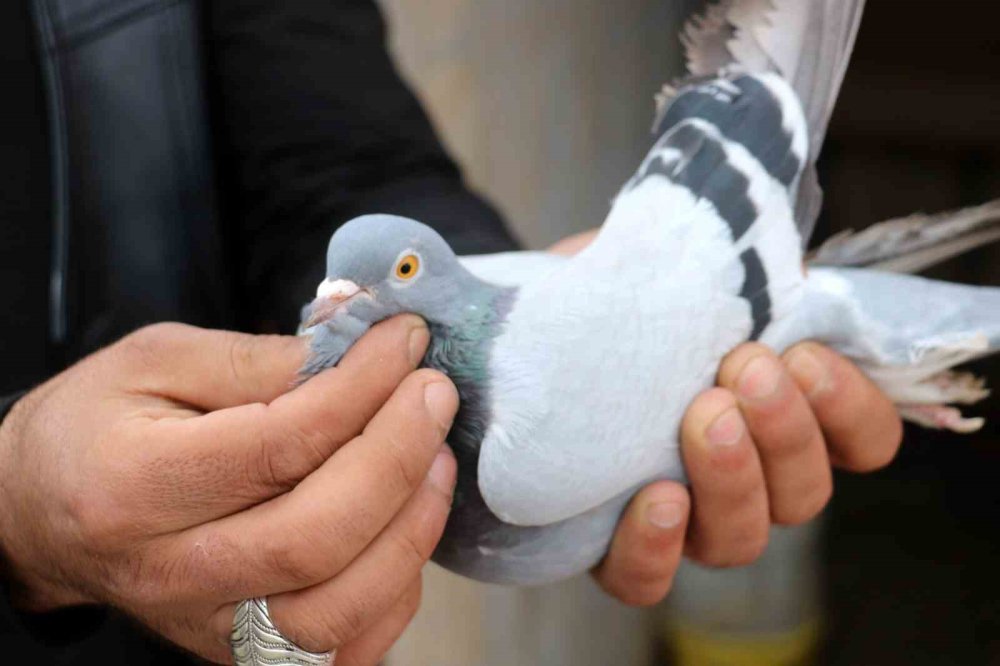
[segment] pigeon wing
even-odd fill
[[[681,118],[661,135],[631,181],[623,188],[595,242],[576,256],[548,269],[543,278],[523,285],[492,351],[490,366],[491,421],[479,455],[479,488],[490,509],[504,521],[522,525],[548,524],[578,514],[654,478],[683,478],[676,436],[683,412],[695,394],[712,383],[720,357],[739,343],[756,336],[795,307],[802,285],[800,242],[792,214],[792,187],[776,175],[775,165],[800,158],[806,124],[774,74],[739,84],[727,79],[707,82],[680,95],[676,104],[687,104],[686,96],[716,95],[729,110],[713,107],[710,117]],[[773,130],[763,142],[747,123],[763,122],[789,129],[790,135]],[[749,112],[746,105],[767,105],[771,114]]]
[[[710,4],[704,13],[689,20],[682,35],[689,71],[693,77],[715,76],[720,69],[735,65],[752,72],[775,71],[789,82],[803,106],[809,127],[809,168],[804,172],[796,206],[796,216],[804,243],[808,241],[822,202],[822,193],[817,183],[814,165],[819,154],[854,45],[864,7],[864,0],[724,0]]]

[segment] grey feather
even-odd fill
[[[710,5],[703,14],[693,16],[685,25],[680,37],[680,41],[685,50],[688,71],[694,76],[711,76],[732,63],[733,59],[727,44],[735,37],[735,28],[728,19],[728,12],[733,4],[731,0]]]
[[[842,266],[865,267],[895,272],[915,273],[972,249],[1000,240],[1000,199],[977,206],[930,215],[920,213],[879,223],[860,232],[846,231],[831,238],[814,251],[809,258],[810,264],[820,266]]]
[[[768,331],[763,342],[781,350],[802,339],[813,339],[829,345],[854,361],[898,406],[903,417],[927,427],[945,428],[958,432],[972,432],[983,425],[983,418],[964,418],[954,404],[973,404],[987,396],[983,381],[967,373],[953,372],[952,367],[1000,351],[1000,289],[956,284],[874,270],[840,267],[811,268],[800,309]]]
[[[809,164],[797,194],[796,217],[804,246],[808,242],[821,206],[822,196],[815,173],[815,162],[819,154],[854,45],[864,6],[864,0],[726,0],[710,5],[705,13],[692,19],[684,30],[683,40],[690,74],[695,77],[712,76],[722,67],[734,65],[754,71],[763,69],[778,71],[790,82],[803,106],[810,129],[810,145]],[[661,109],[667,100],[665,96],[660,101]]]

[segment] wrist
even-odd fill
[[[80,595],[69,592],[66,587],[41,574],[56,552],[50,549],[31,548],[33,526],[44,517],[23,510],[24,502],[17,499],[25,494],[17,492],[19,475],[24,473],[23,465],[16,454],[16,439],[23,429],[19,424],[19,414],[22,410],[24,393],[2,399],[0,427],[0,591],[15,609],[22,611],[42,612],[87,602]],[[32,520],[22,520],[23,515],[32,515]]]
[[[38,594],[32,592],[19,575],[15,574],[9,561],[0,546],[0,628],[15,636],[30,637],[33,649],[43,650],[37,655],[47,662],[43,655],[49,656],[47,649],[73,645],[87,639],[101,628],[107,616],[107,609],[98,606],[76,607],[52,603],[39,603]]]

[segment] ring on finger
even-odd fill
[[[230,639],[235,666],[333,666],[336,655],[336,650],[325,652],[310,652],[300,647],[281,634],[270,618],[266,597],[242,600],[236,607]]]

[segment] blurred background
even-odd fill
[[[471,583],[435,568],[425,576],[425,603],[412,628],[388,658],[389,666],[500,664],[590,665],[705,664],[1000,664],[1000,424],[995,416],[981,433],[966,437],[946,436],[910,428],[900,457],[885,471],[866,477],[837,476],[833,504],[814,526],[775,532],[768,555],[757,567],[735,572],[711,572],[687,566],[666,606],[644,612],[607,600],[586,577],[545,589],[514,590]],[[534,248],[602,222],[610,200],[647,150],[654,92],[681,69],[676,31],[694,3],[659,0],[506,0],[501,3],[470,0],[380,0],[392,30],[392,46],[397,63],[430,112],[447,146],[463,167],[469,183],[497,204],[521,239]],[[918,210],[934,212],[1000,197],[1000,52],[994,3],[974,0],[930,1],[879,0],[870,2],[821,164],[827,206],[815,239]],[[1000,250],[990,247],[949,263],[934,274],[953,280],[1000,285]],[[973,368],[999,383],[1000,363],[993,361]],[[976,410],[985,415],[1000,415],[1000,403],[993,398]]]
[[[388,666],[757,666],[1000,665],[1000,400],[994,397],[974,410],[990,419],[981,433],[962,437],[909,428],[899,458],[886,470],[862,477],[838,474],[832,503],[821,519],[804,528],[774,531],[771,547],[759,565],[725,573],[685,565],[668,602],[653,610],[628,609],[602,594],[587,576],[546,588],[512,589],[469,582],[432,566],[425,576],[424,604],[413,625],[387,659]],[[698,0],[378,0],[391,28],[391,48],[400,70],[421,99],[471,186],[495,203],[522,242],[535,249],[602,222],[612,198],[649,148],[654,93],[683,68],[677,33]],[[820,165],[827,203],[814,240],[919,210],[934,212],[1000,198],[1000,43],[995,0],[871,0]],[[195,4],[222,12],[234,5],[161,0],[135,2],[143,11],[108,17],[114,2],[80,0],[82,38],[62,43],[62,57],[81,67],[78,109],[126,109],[131,99],[84,76],[104,69],[103,63],[164,52]],[[137,208],[111,205],[146,201],[127,197],[162,160],[156,146],[133,156],[131,137],[144,137],[144,128],[129,122],[92,124],[84,113],[79,150],[76,212],[102,234],[101,217],[109,210],[131,215]],[[180,302],[186,312],[211,312],[217,325],[229,314],[211,310],[216,285],[194,273],[180,251],[177,260],[149,269],[183,278],[154,308],[120,313],[104,282],[128,295],[145,283],[120,284],[116,275],[80,273],[93,332],[86,345],[114,338],[116,331]],[[1,62],[17,74],[2,74],[9,105],[25,122],[12,127],[44,137],[45,106],[19,62]],[[935,271],[937,278],[1000,286],[1000,244],[959,258]],[[41,150],[7,161],[6,189],[48,202],[48,159]],[[24,285],[16,271],[6,280],[29,316],[47,319],[49,278],[44,265],[37,280]],[[130,267],[148,260],[136,250],[161,237],[151,233],[148,238],[108,244],[100,234],[76,236],[82,248],[120,248]],[[34,347],[9,350],[5,371],[11,390],[35,381],[15,376],[13,357],[43,354]],[[106,29],[112,37],[140,34],[154,46],[137,54],[118,50],[125,41],[96,39]],[[150,38],[162,9],[177,9],[172,29]],[[173,230],[174,210],[132,229]],[[972,368],[1000,385],[1000,358]],[[170,99],[170,76],[139,84]],[[173,198],[149,207],[155,213],[178,197],[172,179],[155,183]],[[194,69],[194,53],[180,49],[167,60]],[[268,308],[256,291],[251,303],[257,316]],[[30,35],[20,33],[24,54],[34,53]],[[194,196],[178,178],[179,201]],[[99,54],[91,70],[78,55]],[[284,7],[275,0],[259,0],[261,9]],[[46,229],[31,238],[47,249]],[[109,169],[86,168],[111,156]],[[17,238],[5,237],[3,247],[18,249]],[[0,666],[16,658],[0,651]]]

